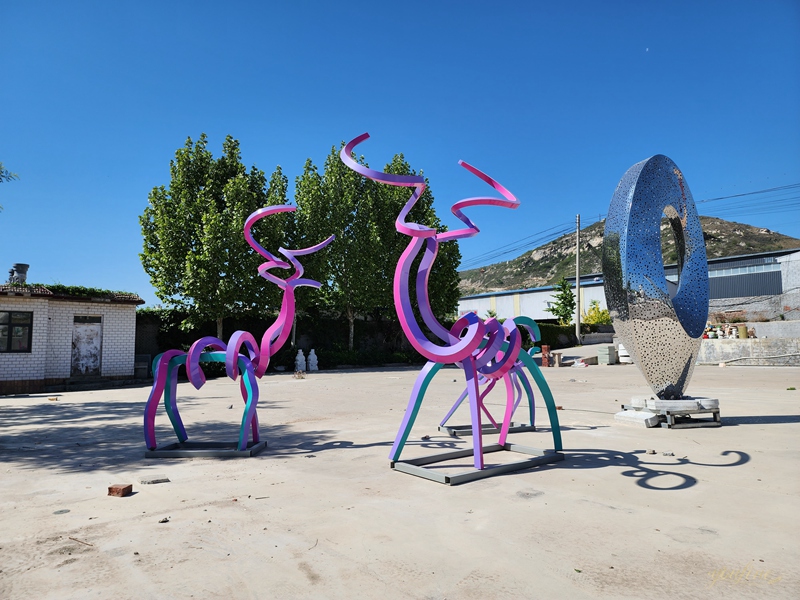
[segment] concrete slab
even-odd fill
[[[561,411],[565,461],[450,487],[391,470],[387,456],[418,371],[401,369],[314,373],[299,381],[291,373],[266,376],[260,383],[259,420],[268,448],[253,458],[145,459],[142,420],[147,387],[65,393],[54,403],[46,395],[0,399],[0,477],[0,598],[164,597],[457,599],[462,598],[800,598],[800,390],[800,368],[743,367],[739,368],[697,367],[688,393],[721,400],[724,427],[670,430],[615,426],[614,415],[633,394],[646,393],[647,385],[635,365],[615,365],[580,369],[542,369]],[[197,391],[189,384],[178,384],[178,404],[191,441],[235,440],[241,415],[227,407],[238,400],[239,384],[218,378]],[[432,382],[402,459],[469,448],[471,441],[439,433],[436,426],[464,387],[460,371],[447,369]],[[537,431],[512,434],[508,442],[538,448],[551,447],[547,410],[537,401]],[[107,486],[168,472],[170,484],[141,486],[125,499],[107,497]],[[176,441],[162,408],[157,417],[158,444]],[[487,397],[487,406],[499,416],[506,400],[502,391]],[[466,408],[453,419],[469,423]]]

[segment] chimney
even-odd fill
[[[13,284],[15,283],[24,284],[26,283],[27,276],[27,272],[29,268],[30,264],[20,263],[15,263],[9,271],[9,278],[8,283]]]

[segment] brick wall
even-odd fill
[[[0,394],[31,392],[44,384],[46,380],[64,380],[70,378],[73,324],[75,316],[100,316],[102,320],[102,342],[101,377],[133,377],[136,328],[136,306],[132,304],[59,300],[47,298],[14,296],[0,296],[0,310],[26,311],[33,312],[32,347],[31,353],[0,353],[0,383]]]

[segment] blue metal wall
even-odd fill
[[[755,296],[778,295],[783,293],[780,271],[772,271],[768,272],[754,273],[709,278],[710,294],[710,299],[734,298]]]

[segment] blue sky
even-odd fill
[[[461,243],[464,265],[475,266],[498,248],[570,226],[579,212],[585,224],[605,213],[618,180],[629,166],[656,153],[666,154],[682,168],[696,201],[800,184],[800,4],[797,0],[694,2],[514,2],[268,2],[36,2],[6,2],[0,24],[0,161],[21,179],[0,185],[0,281],[13,262],[31,263],[30,281],[134,291],[153,304],[157,301],[139,260],[141,237],[138,220],[153,186],[169,184],[168,162],[187,138],[206,133],[216,156],[227,133],[240,140],[244,162],[270,173],[279,163],[292,182],[308,156],[320,165],[332,146],[368,130],[373,137],[359,148],[371,166],[380,168],[398,151],[429,177],[439,216],[449,225],[457,224],[448,209],[459,198],[486,193],[490,189],[456,164],[462,158],[493,176],[518,196],[522,204],[515,212],[489,207],[470,211],[482,233]],[[800,237],[800,191],[796,188],[698,205],[699,211]],[[500,258],[515,258],[526,248],[521,248]]]

